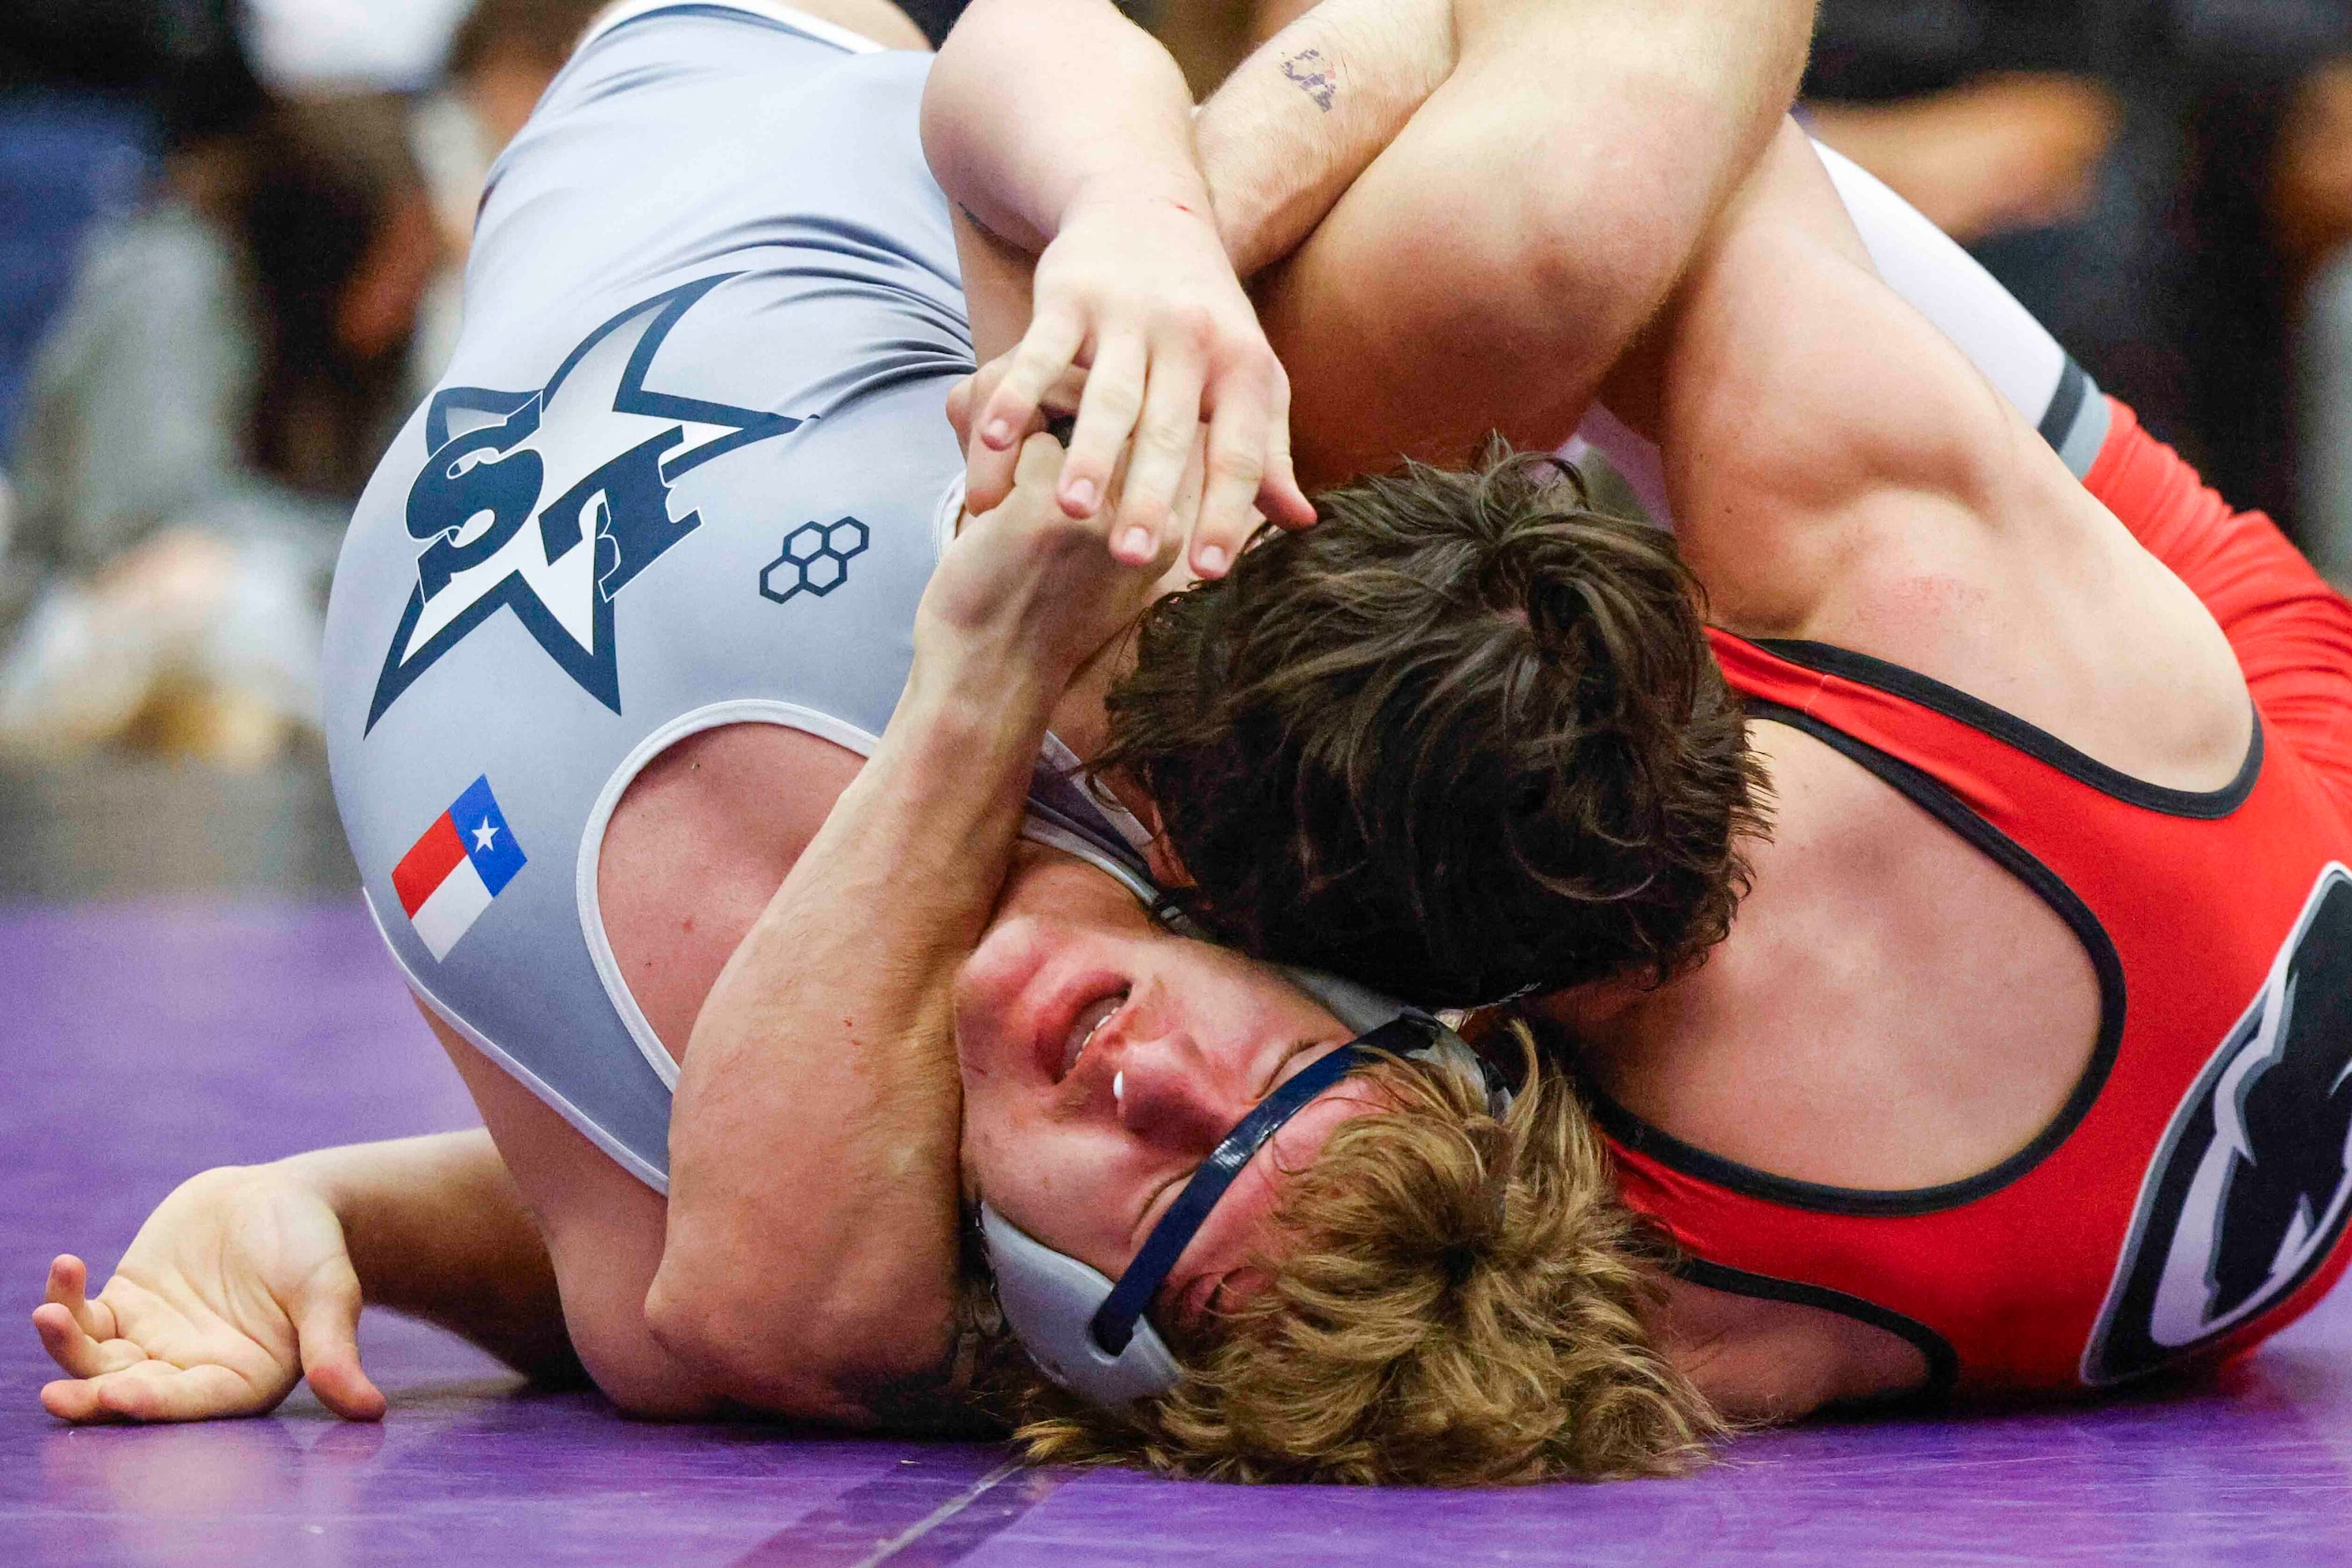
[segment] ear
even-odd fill
[[[1156,805],[1147,800],[1135,814],[1152,837],[1146,849],[1147,861],[1154,880],[1163,889],[1193,886],[1193,881],[1163,830]]]

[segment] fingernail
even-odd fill
[[[992,447],[1003,448],[1010,444],[1013,432],[1009,421],[1000,418],[991,421],[986,426],[983,433],[983,440]]]
[[[1121,537],[1120,549],[1128,556],[1139,560],[1149,556],[1152,549],[1151,535],[1147,529],[1138,526],[1128,529]]]
[[[1097,492],[1095,484],[1091,479],[1078,479],[1066,487],[1066,495],[1070,504],[1086,510],[1091,510],[1096,503]]]
[[[1207,576],[1219,576],[1224,572],[1228,560],[1227,554],[1222,547],[1213,544],[1203,546],[1198,553],[1198,565],[1201,572]]]

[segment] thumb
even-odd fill
[[[301,1306],[296,1324],[302,1369],[315,1394],[330,1411],[346,1419],[362,1421],[381,1420],[388,1403],[362,1369],[355,1336],[362,1301],[357,1280],[346,1272],[341,1279],[314,1289]]]

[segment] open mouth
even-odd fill
[[[1075,1069],[1087,1046],[1126,1003],[1129,994],[1124,989],[1092,1001],[1078,1011],[1066,1036],[1060,1072],[1056,1080],[1066,1079]]]

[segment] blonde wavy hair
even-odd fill
[[[1528,1061],[1527,1087],[1500,1120],[1487,1115],[1484,1087],[1465,1068],[1389,1059],[1366,1069],[1393,1107],[1348,1121],[1285,1194],[1267,1258],[1270,1282],[1206,1331],[1176,1336],[1186,1375],[1169,1394],[1114,1411],[1082,1404],[1025,1367],[999,1385],[1019,1442],[1034,1463],[1137,1463],[1169,1473],[1234,1480],[1468,1486],[1674,1475],[1695,1468],[1726,1428],[1720,1417],[1652,1342],[1642,1315],[1656,1298],[1663,1251],[1646,1226],[1618,1203],[1602,1143],[1570,1082],[1538,1057],[1523,1026],[1512,1027]]]

